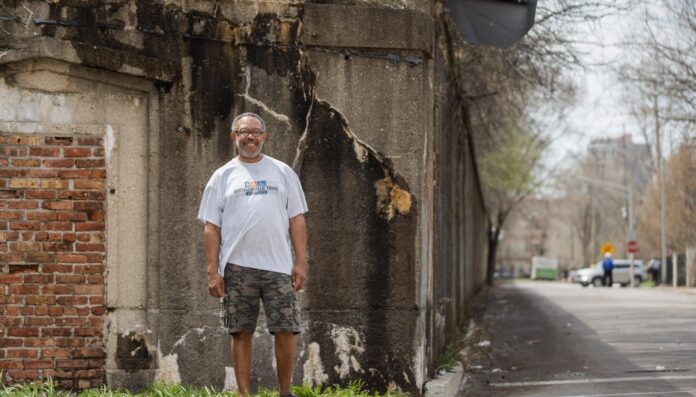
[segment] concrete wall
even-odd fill
[[[484,281],[484,215],[470,139],[464,127],[461,101],[453,88],[454,70],[449,60],[453,40],[443,37],[438,7],[422,0],[390,3],[352,2],[321,4],[278,2],[223,3],[210,1],[150,2],[27,2],[8,7],[14,18],[0,20],[6,33],[0,36],[2,75],[10,89],[19,91],[14,113],[5,113],[1,132],[37,135],[58,131],[67,135],[95,134],[103,140],[106,157],[106,319],[101,337],[105,351],[104,376],[109,385],[134,387],[156,380],[221,387],[234,385],[226,333],[218,321],[218,302],[207,295],[201,227],[195,219],[202,190],[212,171],[234,156],[228,136],[229,122],[240,111],[256,111],[266,119],[270,133],[266,152],[292,165],[300,176],[309,202],[309,282],[301,297],[306,331],[298,341],[295,381],[316,384],[344,383],[359,377],[376,389],[397,388],[417,394],[461,324],[469,298]],[[255,339],[255,385],[274,386],[272,343],[261,320]],[[65,386],[86,386],[74,368],[60,378]],[[22,118],[37,102],[51,117]],[[0,345],[0,368],[14,362],[5,344]],[[34,87],[13,78],[20,70]],[[32,126],[17,130],[8,129],[19,122]],[[24,377],[43,377],[48,373],[41,370]],[[98,385],[99,375],[83,379]],[[79,334],[79,326],[70,329],[70,337]],[[30,359],[19,362],[20,367],[33,365]]]

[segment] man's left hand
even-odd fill
[[[293,268],[292,273],[292,278],[293,290],[296,292],[303,288],[304,284],[306,280],[306,264],[302,263],[296,263]]]

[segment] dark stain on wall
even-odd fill
[[[143,334],[132,332],[128,334],[119,334],[117,341],[116,361],[118,368],[130,372],[134,372],[139,370],[152,368],[154,357],[148,349]]]

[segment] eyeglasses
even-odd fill
[[[255,137],[259,137],[265,133],[266,132],[261,130],[257,129],[255,130],[239,130],[235,131],[236,134],[241,137],[246,137],[250,134],[251,134]]]

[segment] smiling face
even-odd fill
[[[238,150],[240,160],[246,162],[255,162],[260,161],[263,145],[267,137],[263,124],[257,119],[251,116],[247,116],[238,120],[231,134],[231,136]]]

